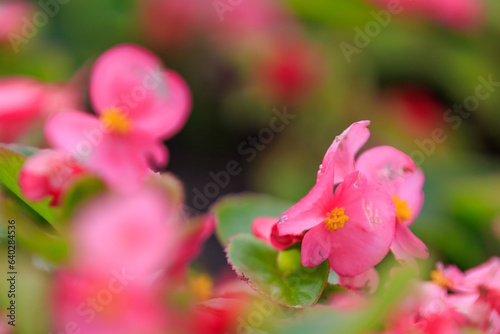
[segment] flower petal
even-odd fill
[[[102,142],[104,137],[104,133],[97,118],[94,116],[83,112],[75,111],[66,111],[55,115],[46,122],[45,129],[45,135],[51,146],[70,152],[81,162],[86,161],[91,154],[94,147],[99,146]]]
[[[330,233],[324,228],[324,224],[321,224],[308,231],[305,235],[302,243],[301,254],[301,261],[303,266],[313,267],[319,265],[330,256],[331,246]]]
[[[336,191],[334,201],[334,207],[345,207],[345,214],[350,218],[345,223],[344,227],[331,232],[332,248],[330,255],[330,266],[337,273],[344,276],[355,276],[360,274],[379,263],[388,252],[395,235],[396,214],[393,199],[379,184],[368,181],[366,177],[358,172],[348,174],[343,183],[339,185]]]
[[[278,223],[278,230],[280,235],[295,234],[299,234],[306,230],[310,229],[320,223],[327,217],[326,214],[332,210],[333,194],[334,185],[333,182],[333,166],[331,163],[324,171],[325,175],[319,180],[306,196],[284,213],[282,214]]]
[[[273,227],[278,222],[279,218],[275,217],[267,217],[261,216],[255,218],[252,223],[252,231],[256,237],[257,237],[268,243],[272,242],[271,241],[271,235]]]
[[[400,246],[404,252],[414,257],[425,259],[429,257],[429,252],[425,244],[417,237],[413,234],[407,226],[401,224],[397,224],[396,231],[396,238]]]
[[[112,187],[117,190],[125,192],[130,192],[138,189],[144,177],[150,173],[151,158],[161,162],[167,161],[167,149],[153,138],[149,138],[143,134],[136,134],[126,137],[110,134],[104,136],[101,144],[95,147],[88,162],[89,167],[96,172]]]
[[[410,225],[418,215],[423,204],[424,194],[422,190],[425,178],[421,169],[415,165],[414,161],[409,156],[393,147],[389,146],[379,146],[368,150],[360,155],[356,163],[357,169],[368,177],[369,181],[381,183],[391,195],[397,195],[400,200],[406,200],[413,214],[411,219],[403,223],[406,225]]]
[[[135,126],[145,129],[153,133],[157,134],[163,139],[168,139],[180,131],[185,124],[190,114],[192,101],[190,90],[183,78],[174,71],[168,70],[164,72],[164,81],[166,85],[166,98],[159,98],[154,106],[154,113],[151,114],[151,117],[144,117],[136,121]]]
[[[92,70],[90,82],[90,95],[92,103],[97,113],[101,113],[110,108],[116,107],[127,113],[132,119],[141,118],[148,114],[155,102],[155,94],[160,91],[149,87],[153,87],[156,79],[158,85],[163,83],[161,64],[160,60],[153,54],[146,50],[138,46],[130,44],[123,44],[111,48],[100,56],[95,63]]]
[[[325,155],[320,170],[318,171],[317,182],[323,175],[323,169],[325,169],[332,164],[334,165],[334,180],[335,184],[342,182],[347,175],[355,170],[354,159],[356,154],[359,150],[367,141],[370,135],[370,133],[367,128],[371,122],[366,120],[353,123],[340,135],[336,137]]]
[[[103,54],[96,62],[93,68],[90,87],[91,100],[97,113],[101,113],[111,108],[118,108],[128,116],[133,122],[135,129],[146,131],[160,138],[166,139],[178,132],[184,125],[189,115],[191,107],[191,97],[189,89],[184,80],[176,72],[164,70],[159,59],[152,53],[136,45],[126,44],[114,47]]]

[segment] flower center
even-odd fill
[[[122,134],[126,134],[130,131],[131,125],[130,119],[127,116],[121,109],[112,107],[106,110],[100,115],[100,121],[106,128],[115,133]]]
[[[324,220],[325,224],[325,229],[329,231],[334,231],[338,229],[339,228],[343,228],[345,223],[349,218],[346,214],[345,216],[345,211],[344,207],[339,207],[341,208],[335,207],[332,211],[327,213],[327,218]]]
[[[436,270],[431,271],[430,275],[432,282],[444,288],[452,288],[453,286],[453,281],[449,278],[444,275],[442,271],[438,269]]]
[[[189,285],[191,290],[194,294],[196,299],[200,301],[204,301],[210,299],[213,293],[213,282],[209,275],[202,274],[190,280]]]
[[[398,196],[394,195],[393,196],[393,200],[395,204],[397,221],[400,223],[402,223],[411,219],[413,215],[412,208],[408,205],[406,200],[400,200]]]

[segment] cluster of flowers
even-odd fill
[[[413,281],[411,292],[404,296],[399,304],[395,305],[388,318],[384,319],[386,329],[379,334],[402,334],[407,333],[440,334],[481,333],[496,334],[500,333],[500,258],[494,257],[486,262],[465,272],[460,271],[456,266],[448,266],[438,263],[436,270],[431,272],[431,281]],[[331,306],[338,312],[355,311],[364,307],[366,303],[364,299],[354,294],[345,293],[335,296],[331,301]]]
[[[444,266],[438,262],[437,269],[431,272],[432,282],[419,283],[413,296],[405,301],[392,320],[392,329],[387,334],[405,333],[417,329],[425,333],[460,333],[466,328],[475,329],[492,334],[500,333],[500,258],[494,257],[484,263],[463,273],[455,266]]]
[[[106,189],[79,204],[68,219],[57,224],[60,233],[68,238],[71,249],[69,263],[55,271],[51,301],[54,330],[58,333],[156,333],[167,332],[196,333],[221,333],[243,299],[233,297],[245,289],[230,289],[232,281],[223,285],[228,291],[217,291],[217,301],[206,301],[214,295],[212,280],[206,275],[192,274],[187,270],[189,262],[199,254],[202,244],[213,233],[214,221],[208,216],[188,218],[183,211],[183,191],[179,181],[169,174],[153,173],[150,168],[152,162],[163,164],[167,163],[167,153],[162,143],[182,128],[190,113],[191,96],[188,87],[181,77],[172,71],[163,69],[159,59],[149,52],[135,45],[121,45],[108,50],[97,59],[91,73],[90,82],[90,99],[99,117],[80,111],[61,111],[49,118],[45,126],[46,138],[53,148],[39,151],[27,159],[19,175],[19,183],[23,194],[32,201],[52,196],[52,206],[63,206],[66,193],[81,179],[97,177],[105,183]]]
[[[352,125],[336,138],[326,153],[317,175],[316,184],[305,197],[284,213],[280,218],[260,217],[254,221],[253,230],[258,237],[270,242],[279,249],[283,249],[298,241],[302,241],[301,261],[304,266],[317,266],[327,259],[331,268],[340,276],[353,277],[367,273],[385,257],[391,249],[398,261],[413,262],[413,258],[427,258],[428,250],[421,240],[410,231],[409,227],[418,215],[422,207],[424,196],[423,192],[424,174],[408,155],[392,147],[386,146],[375,147],[366,151],[355,160],[355,155],[369,138],[368,121],[360,121]]]

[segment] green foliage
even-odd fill
[[[4,148],[0,147],[0,182],[14,195],[31,209],[41,216],[47,223],[53,224],[55,216],[54,209],[49,206],[49,199],[41,202],[33,202],[25,198],[21,193],[18,183],[18,176],[21,168],[26,158],[18,153]]]
[[[279,217],[284,212],[294,204],[265,195],[251,194],[243,194],[241,195],[229,196],[222,199],[216,203],[212,209],[216,217],[217,223],[217,228],[216,232],[220,242],[225,246],[229,238],[239,233],[250,233],[252,221],[259,216]]]
[[[296,261],[293,265],[296,269],[294,270],[289,270],[285,273],[278,268],[277,261],[279,255],[279,251],[263,241],[249,235],[238,235],[231,239],[227,249],[228,260],[240,278],[247,282],[250,286],[272,299],[285,305],[299,308],[312,305],[317,301],[326,284],[329,271],[329,266],[327,261],[317,267],[309,268],[300,265],[300,258],[294,257],[290,261]]]

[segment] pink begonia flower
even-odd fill
[[[13,142],[17,140],[30,129],[37,120],[41,118],[41,112],[44,106],[45,100],[45,91],[43,86],[37,81],[27,77],[7,77],[0,80],[0,142]]]
[[[134,275],[149,275],[164,268],[172,261],[179,243],[178,236],[180,229],[177,211],[170,205],[169,200],[163,193],[154,189],[146,189],[129,196],[109,194],[96,198],[76,213],[72,233],[75,263],[81,270],[102,272],[108,268],[127,268],[128,272]]]
[[[45,149],[37,152],[33,155],[27,158],[20,171],[18,180],[21,192],[27,198],[34,201],[40,200],[47,196],[51,196],[52,199],[50,204],[54,206],[59,204],[60,199],[68,183],[77,176],[84,173],[85,169],[74,161],[70,156],[61,152],[52,150]]]
[[[99,117],[77,111],[69,111],[57,114],[48,120],[45,131],[49,143],[55,147],[69,151],[93,171],[97,173],[115,189],[127,191],[137,189],[144,176],[148,174],[151,160],[160,165],[167,164],[167,152],[161,141],[171,137],[183,127],[190,113],[191,97],[187,85],[179,75],[172,71],[162,69],[160,61],[156,56],[138,46],[132,45],[119,45],[102,54],[94,65],[91,75],[90,88],[91,101]]]
[[[342,183],[334,190],[334,172],[337,152],[350,155],[349,151],[341,151],[352,145],[340,145],[347,137],[348,130],[341,138],[337,138],[326,153],[316,184],[307,195],[280,217],[278,228],[280,235],[295,234],[307,231],[302,242],[301,261],[304,266],[314,266],[318,265],[328,258],[331,268],[340,275],[347,276],[356,276],[370,269],[382,260],[388,252],[394,237],[396,212],[393,200],[381,185],[370,181],[359,172],[354,172],[347,175]]]
[[[456,310],[450,302],[446,291],[439,286],[429,282],[419,283],[411,297],[404,301],[393,314],[392,325],[390,330],[383,333],[388,334],[399,334],[415,332],[425,334],[460,334],[467,321],[466,316]]]
[[[500,258],[494,257],[486,262],[474,268],[469,269],[464,273],[454,266],[445,266],[438,264],[437,269],[431,273],[431,278],[436,285],[445,286],[455,293],[448,298],[455,308],[467,316],[469,325],[479,329],[488,333],[497,333],[500,328],[499,318],[500,310]]]
[[[339,283],[343,286],[351,290],[356,291],[365,291],[372,294],[377,290],[380,280],[378,272],[375,268],[371,268],[365,272],[353,277],[347,277],[339,275]]]
[[[435,270],[431,271],[430,275],[432,282],[448,290],[454,291],[471,292],[470,288],[464,286],[465,275],[459,268],[453,265],[444,266],[441,262],[437,262]]]
[[[389,146],[380,146],[368,150],[361,154],[356,162],[356,168],[361,172],[366,175],[369,180],[381,184],[392,197],[396,208],[396,232],[394,241],[391,247],[393,253],[398,260],[409,260],[409,256],[424,258],[428,258],[428,250],[424,243],[419,239],[410,231],[409,227],[418,215],[422,207],[424,199],[423,187],[424,181],[424,175],[421,169],[416,166],[414,162],[409,156],[398,150]]]
[[[464,282],[464,286],[474,291],[500,315],[500,257],[492,257],[491,259],[477,267],[468,270],[463,274],[465,275]]]
[[[255,236],[274,246],[277,250],[283,250],[287,248],[293,244],[302,240],[303,236],[302,234],[296,235],[279,235],[278,226],[279,217],[271,217],[261,216],[255,218],[253,222],[251,227],[253,232]]]
[[[78,333],[111,334],[136,333],[152,334],[163,333],[166,329],[166,313],[160,299],[160,295],[155,287],[146,284],[129,273],[126,269],[109,267],[105,274],[89,272],[84,274],[65,271],[57,272],[52,290],[52,314],[54,330],[58,333]]]
[[[5,41],[10,40],[14,41],[19,33],[23,25],[23,19],[27,20],[32,17],[29,15],[32,14],[33,8],[28,2],[21,0],[15,0],[11,1],[0,1],[0,43]]]

